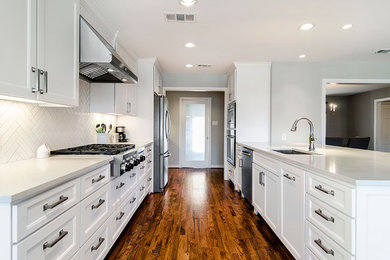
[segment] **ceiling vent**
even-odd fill
[[[385,54],[390,53],[390,49],[383,49],[376,51],[375,54]]]
[[[167,22],[195,22],[195,14],[193,13],[186,13],[188,14],[180,13],[165,13],[165,17]]]
[[[197,67],[202,68],[208,68],[212,66],[211,64],[198,64]]]

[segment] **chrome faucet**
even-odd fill
[[[309,151],[313,151],[315,150],[314,141],[315,143],[314,132],[314,127],[312,121],[307,118],[303,117],[296,120],[295,120],[290,130],[293,132],[295,132],[297,128],[297,123],[302,119],[307,121],[309,125],[310,129],[309,146]]]

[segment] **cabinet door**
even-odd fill
[[[160,91],[160,73],[157,67],[155,65],[154,67],[154,83],[153,81],[154,87],[154,92],[158,93],[159,94],[163,94]]]
[[[253,205],[256,211],[263,216],[264,216],[265,204],[265,185],[264,178],[265,174],[262,168],[255,164],[253,164],[252,177],[253,182],[252,183],[253,187],[252,189],[253,193],[252,198],[253,196]]]
[[[283,167],[281,180],[282,188],[281,215],[281,239],[296,259],[303,259],[304,247],[304,201],[303,178],[304,174],[300,170],[290,167],[287,169]]]
[[[136,116],[137,114],[137,85],[135,84],[129,84],[127,88],[127,114],[132,116]]]
[[[0,42],[0,55],[1,59],[0,66],[0,95],[31,99],[36,100],[36,94],[31,91],[36,86],[36,73],[31,70],[36,67],[36,0],[24,0],[20,1],[10,0],[4,0],[1,2],[0,15],[0,32],[3,38]]]
[[[40,93],[37,98],[42,101],[59,104],[74,106],[78,106],[79,88],[79,0],[37,0],[38,17],[37,18],[37,66],[43,73],[39,73],[40,85]]]
[[[115,84],[115,96],[114,100],[115,104],[115,113],[124,115],[127,113],[128,109],[127,98],[127,94],[128,84]]]
[[[280,213],[279,215],[280,199],[280,181],[279,176],[274,174],[269,171],[265,171],[265,201],[266,199],[265,206],[265,215],[264,217],[266,221],[276,234],[279,234],[279,229],[280,225],[279,220]]]

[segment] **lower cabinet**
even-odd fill
[[[80,252],[80,259],[85,260],[97,260],[104,259],[110,248],[111,243],[110,239],[109,228],[109,221],[106,221],[91,237],[81,248],[79,254]]]
[[[281,183],[281,217],[280,236],[282,241],[296,259],[304,259],[304,184],[304,172],[296,168],[285,165],[281,170],[282,174]]]
[[[255,211],[256,211],[263,216],[265,215],[265,187],[264,176],[265,174],[262,168],[256,164],[253,164],[252,169],[252,189],[253,193],[252,197],[252,201]]]

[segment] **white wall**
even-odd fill
[[[315,136],[318,138],[317,143],[321,143],[323,139],[322,118],[322,80],[331,78],[336,79],[390,79],[390,62],[276,62],[272,64],[272,86],[271,101],[272,105],[271,114],[271,123],[272,143],[295,142],[308,142],[309,132],[309,128],[306,123],[300,122],[296,132],[290,132],[291,125],[296,118],[304,116],[312,120],[315,127]],[[282,137],[283,132],[287,135],[287,140],[283,142]]]
[[[178,88],[196,88],[200,90],[202,89],[215,88],[227,88],[227,74],[163,74],[163,87],[169,89],[177,87]]]

